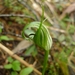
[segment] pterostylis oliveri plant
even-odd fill
[[[27,30],[30,30],[30,33],[26,35],[28,35],[31,40],[32,38],[32,40],[34,43],[35,44],[40,47],[43,48],[44,52],[45,50],[44,59],[43,66],[42,75],[45,75],[45,73],[47,65],[48,58],[49,52],[51,48],[52,44],[52,39],[50,33],[47,28],[46,25],[43,24],[44,14],[44,6],[42,6],[42,14],[41,21],[39,22],[35,21],[37,22],[32,22],[26,25],[23,30],[22,32],[22,36],[26,38],[25,34]],[[30,35],[33,34],[35,35]]]

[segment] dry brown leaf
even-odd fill
[[[14,54],[15,53],[28,48],[28,47],[32,45],[32,42],[27,40],[24,40],[20,42],[13,50]]]
[[[68,8],[66,8],[60,17],[60,20],[64,18],[66,15],[66,14],[70,14],[71,12],[75,11],[75,3],[71,4]]]

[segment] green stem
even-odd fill
[[[48,58],[49,52],[49,50],[46,50],[44,58],[43,68],[42,75],[45,75],[45,73],[47,65]]]
[[[44,5],[42,5],[42,14],[41,21],[39,29],[41,29],[44,17]]]

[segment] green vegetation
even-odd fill
[[[33,69],[29,67],[25,68],[22,66],[21,65],[19,61],[15,60],[10,57],[8,57],[8,64],[4,65],[4,68],[7,69],[11,70],[11,75],[19,75],[17,74],[22,75],[29,75],[33,70]]]
[[[12,38],[8,38],[7,36],[3,35],[1,35],[3,27],[1,22],[0,24],[0,43],[2,40],[9,41],[14,39]]]
[[[32,64],[33,64],[34,68],[35,68],[43,74],[41,75],[70,75],[70,72],[71,71],[75,70],[75,33],[75,16],[74,11],[75,10],[71,11],[72,5],[73,2],[69,3],[69,1],[67,0],[68,1],[61,0],[63,1],[55,0],[18,0],[15,1],[11,0],[3,0],[1,4],[2,4],[0,8],[1,10],[1,7],[5,8],[5,10],[3,9],[0,11],[2,15],[4,16],[0,17],[0,43],[1,43],[6,46],[10,49],[14,49],[22,39],[30,41],[29,40],[33,42],[33,45],[32,45],[26,49],[21,52],[20,52],[19,56],[23,56],[24,59],[26,59],[27,63]],[[12,57],[8,57],[8,63],[4,64],[4,69],[8,70],[10,72],[9,75],[28,75],[33,74],[35,75],[32,68],[28,67],[24,67],[20,62],[16,60],[11,58]],[[7,58],[6,55],[5,53],[5,58]],[[41,5],[43,5],[42,9],[41,6]],[[0,52],[3,53],[5,52]],[[5,15],[3,14],[7,14]],[[41,15],[41,19],[40,17]],[[44,20],[45,18],[45,22]],[[68,70],[70,69],[70,71]]]
[[[52,45],[52,39],[47,28],[43,23],[43,17],[44,17],[44,10],[42,10],[43,12],[42,12],[42,19],[41,19],[41,22],[31,22],[31,23],[29,23],[28,25],[24,27],[23,32],[22,32],[22,36],[25,37],[25,35],[24,35],[25,33],[24,33],[26,29],[36,28],[37,29],[36,32],[34,33],[34,36],[32,38],[29,38],[33,40],[35,44],[42,48],[45,50],[45,57],[44,56],[43,71],[42,71],[42,75],[45,75],[46,67],[47,67],[48,55],[49,55],[49,51]],[[30,37],[30,35],[32,34],[31,31],[29,35],[27,34]],[[44,9],[44,8],[43,8]],[[34,32],[34,31],[33,31]]]

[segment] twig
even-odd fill
[[[66,31],[62,29],[54,28],[56,27],[48,27],[48,29],[55,31],[66,34]]]
[[[0,43],[0,48],[6,52],[12,57],[18,60],[23,64],[28,67],[34,68],[33,69],[38,75],[42,75],[42,73],[40,72],[32,66],[22,59],[17,55],[15,54],[10,50]]]
[[[35,19],[27,15],[19,14],[0,14],[0,17],[23,17],[30,18]]]

